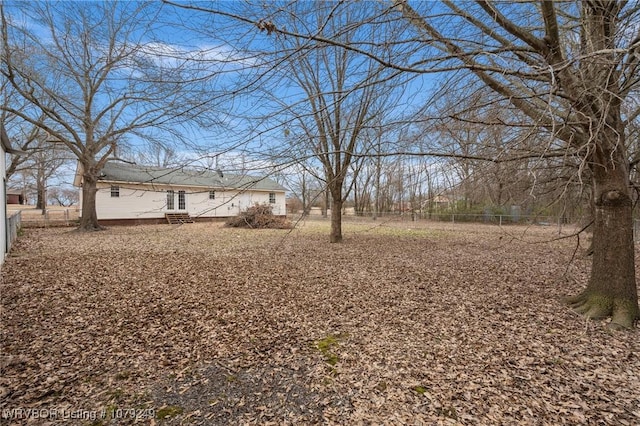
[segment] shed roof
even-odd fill
[[[217,189],[233,189],[267,191],[286,191],[286,188],[269,178],[246,175],[229,175],[207,170],[196,170],[185,168],[163,168],[135,165],[125,163],[108,161],[102,170],[99,180],[110,182],[157,184],[193,187],[201,187]]]

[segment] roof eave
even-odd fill
[[[238,191],[248,190],[264,192],[286,192],[286,189],[269,189],[246,187],[220,186],[212,185],[182,184],[177,184],[162,182],[147,182],[129,181],[105,178],[103,178],[98,180],[99,183],[118,184],[136,185],[155,186],[180,187],[187,188],[200,188],[214,190],[240,190]]]
[[[3,149],[5,152],[11,154],[18,155],[27,154],[23,151],[18,149],[13,149],[9,138],[4,127],[4,123],[0,123],[0,138]]]

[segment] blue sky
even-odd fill
[[[213,127],[185,126],[182,130],[183,137],[192,144],[178,147],[178,152],[189,158],[194,158],[226,152],[219,163],[233,169],[233,163],[245,162],[253,157],[257,162],[253,163],[253,168],[266,167],[264,156],[280,147],[290,125],[283,122],[283,115],[276,114],[282,107],[276,100],[290,104],[300,101],[300,90],[288,84],[280,75],[269,73],[263,61],[269,57],[259,54],[260,50],[270,50],[274,41],[273,36],[259,30],[251,25],[241,25],[225,18],[156,3],[158,9],[153,37],[140,36],[141,52],[152,64],[161,68],[168,68],[186,59],[194,63],[207,64],[207,69],[215,69],[219,74],[217,81],[221,90],[228,90],[227,95],[244,83],[252,83],[251,90],[239,91],[236,95],[220,98],[220,103],[215,105],[217,118],[221,125]],[[397,111],[388,113],[399,117],[417,110],[431,94],[431,83],[437,80],[437,76],[417,75],[405,87],[405,91],[397,96]],[[45,42],[50,39],[49,29],[25,14],[23,10],[25,3],[10,1],[5,3],[6,12],[13,22],[25,27],[40,40]],[[68,167],[53,184],[71,182],[69,171],[75,167]],[[134,134],[126,137],[132,146],[144,145]],[[237,2],[216,3],[233,8],[242,7],[243,3]],[[206,158],[198,164],[211,165],[214,160]],[[127,7],[135,7],[138,3],[121,3]],[[120,76],[125,76],[131,71],[124,69]],[[264,74],[263,78],[257,79],[257,74]],[[248,46],[252,51],[240,50]],[[262,120],[248,120],[262,116]],[[274,115],[264,118],[269,113]]]

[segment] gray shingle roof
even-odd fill
[[[244,175],[229,175],[225,173],[222,178],[217,172],[206,170],[201,171],[182,168],[175,169],[151,167],[112,162],[106,163],[98,180],[113,182],[157,184],[196,187],[202,187],[214,189],[230,189],[272,191],[286,191],[286,189],[271,179]]]

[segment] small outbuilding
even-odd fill
[[[6,195],[6,200],[7,204],[12,204],[21,205],[25,204],[26,200],[25,191],[9,190],[11,189],[8,189]]]
[[[162,223],[172,216],[187,217],[187,220],[204,221],[233,217],[254,204],[270,204],[274,215],[286,216],[285,194],[287,189],[271,179],[246,175],[232,175],[212,170],[195,170],[184,168],[163,168],[135,165],[122,162],[108,161],[99,175],[96,197],[96,211],[99,223],[104,225],[123,224]],[[82,169],[79,165],[73,185],[82,186]],[[82,208],[82,191],[78,205]]]

